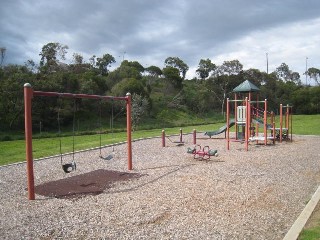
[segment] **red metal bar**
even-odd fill
[[[110,99],[119,100],[123,100],[127,101],[127,97],[122,97],[106,96],[98,95],[80,94],[67,93],[49,92],[37,91],[33,91],[33,95],[36,96],[40,96],[55,97],[74,98],[79,98],[98,99]]]
[[[132,132],[131,125],[131,95],[132,94],[128,93],[126,95],[126,99],[127,117],[127,132],[128,156],[128,170],[132,170],[132,149],[131,132]]]
[[[267,99],[265,99],[265,104],[264,108],[265,106],[264,115],[264,135],[265,137],[264,144],[267,145]]]
[[[250,125],[249,127],[250,123],[249,119],[250,113],[250,106],[247,96],[245,100],[246,110],[246,115],[245,132],[245,147],[246,151],[248,151],[249,137]]]
[[[272,135],[273,139],[273,144],[275,144],[276,133],[275,130],[275,122],[273,122],[273,137]]]
[[[293,125],[292,127],[293,119],[293,110],[291,105],[290,110],[291,110],[290,115],[291,118],[289,119],[291,119],[290,126],[291,142],[292,142],[292,133]]]
[[[162,130],[162,147],[165,147],[165,130]]]
[[[33,165],[32,144],[32,114],[31,116],[32,103],[33,91],[31,86],[29,83],[25,83],[27,84],[24,84],[24,101],[25,123],[25,137],[26,151],[27,173],[28,198],[30,200],[34,200],[35,198],[34,185],[34,174]]]
[[[227,122],[227,150],[231,149],[230,148],[230,138],[229,133],[230,135],[229,125],[229,121],[230,123],[229,118],[230,113],[229,106],[230,108],[229,104],[230,106],[229,102],[229,98],[227,98],[227,104],[226,109],[227,107],[226,111],[227,115],[227,120],[226,118]]]
[[[237,108],[238,107],[237,104],[237,93],[235,93],[235,105],[234,103],[235,109],[235,126],[236,132],[235,130],[236,134],[235,138],[237,141],[238,137],[238,123],[237,123],[238,121],[237,116],[238,118],[237,113],[238,113]]]
[[[196,144],[196,129],[194,129],[193,132],[193,144]]]
[[[282,141],[282,134],[283,120],[283,111],[282,113],[283,109],[282,104],[280,104],[280,128],[279,132],[280,136],[279,135],[280,139],[280,144]]]

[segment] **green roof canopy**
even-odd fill
[[[261,90],[255,85],[248,80],[245,80],[245,81],[233,89],[233,92],[237,93],[242,92],[257,92]]]

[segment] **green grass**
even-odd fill
[[[308,229],[304,229],[301,233],[298,239],[301,240],[319,240],[320,238],[320,226],[316,227]]]
[[[320,135],[320,115],[294,115],[293,118],[293,132],[294,134],[305,135]]]
[[[4,165],[17,162],[25,161],[25,140],[17,140],[15,141],[6,141],[0,142],[0,165]],[[54,137],[50,138],[41,138],[33,139],[33,155],[34,159],[49,156],[56,155],[60,153],[60,142],[58,137]],[[79,150],[91,148],[100,146],[100,134],[94,134],[96,135],[89,134],[91,135],[75,135],[75,150]],[[114,132],[116,133],[101,134],[101,144],[104,145],[120,142],[126,141],[126,132]],[[140,138],[161,136],[162,129],[154,129],[152,130],[146,130],[134,131],[132,134],[132,139],[136,139]],[[73,136],[61,137],[62,147],[62,153],[72,152],[73,148]],[[202,131],[214,129],[218,128],[222,123],[216,123],[218,124],[213,124],[196,126],[197,131]],[[165,129],[167,135],[178,134],[180,127],[173,128],[169,128]],[[193,126],[183,127],[183,133],[192,132],[194,128]]]
[[[17,162],[25,161],[25,140],[16,140],[14,141],[4,141],[0,142],[0,165],[4,165]],[[314,135],[320,135],[320,115],[295,115],[293,118],[293,134]],[[59,154],[59,138],[53,133],[51,138],[49,133],[45,138],[41,138],[41,136],[33,140],[33,155],[34,159]],[[100,138],[99,134],[92,134],[92,132],[88,135],[75,135],[75,150],[87,149],[94,147],[99,147],[100,143]],[[102,145],[105,145],[119,142],[126,141],[126,131],[118,132],[116,128],[114,134],[108,133],[102,135]],[[195,129],[199,132],[216,130],[224,124],[221,120],[217,120],[219,123],[188,126],[182,127],[184,133],[191,132]],[[149,137],[161,136],[162,128],[156,129],[134,131],[132,134],[132,139],[136,139],[140,138]],[[72,136],[66,136],[61,138],[62,142],[62,152],[64,153],[73,151],[73,140]],[[165,128],[166,134],[169,135],[179,133],[180,125],[179,127]],[[183,125],[181,121],[181,127]]]

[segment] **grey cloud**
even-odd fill
[[[196,0],[159,1],[155,0],[120,0],[116,1],[86,0],[51,1],[47,0],[3,0],[0,12],[0,32],[1,36],[0,45],[8,49],[6,62],[21,63],[31,58],[37,58],[42,46],[49,42],[58,42],[68,45],[72,51],[89,55],[100,55],[108,52],[118,55],[126,51],[128,57],[143,62],[144,59],[156,59],[160,67],[167,56],[178,56],[189,64],[196,65],[201,58],[207,57],[229,51],[224,47],[229,43],[257,31],[266,31],[282,25],[318,18],[318,12],[320,4],[318,0],[303,1],[293,0],[271,0],[267,1],[245,0],[214,1]],[[34,52],[28,56],[26,52]]]

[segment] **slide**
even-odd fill
[[[253,118],[252,121],[253,123],[257,123],[263,125],[264,125],[264,123],[263,119],[257,118]],[[272,124],[267,124],[267,129],[272,129],[273,128]]]
[[[215,131],[205,132],[205,135],[207,135],[211,138],[212,136],[220,134],[224,132],[226,132],[227,128],[227,125],[225,125],[223,126],[217,130]],[[235,124],[234,120],[230,120],[229,124],[229,128],[233,126],[234,124],[235,126]]]

